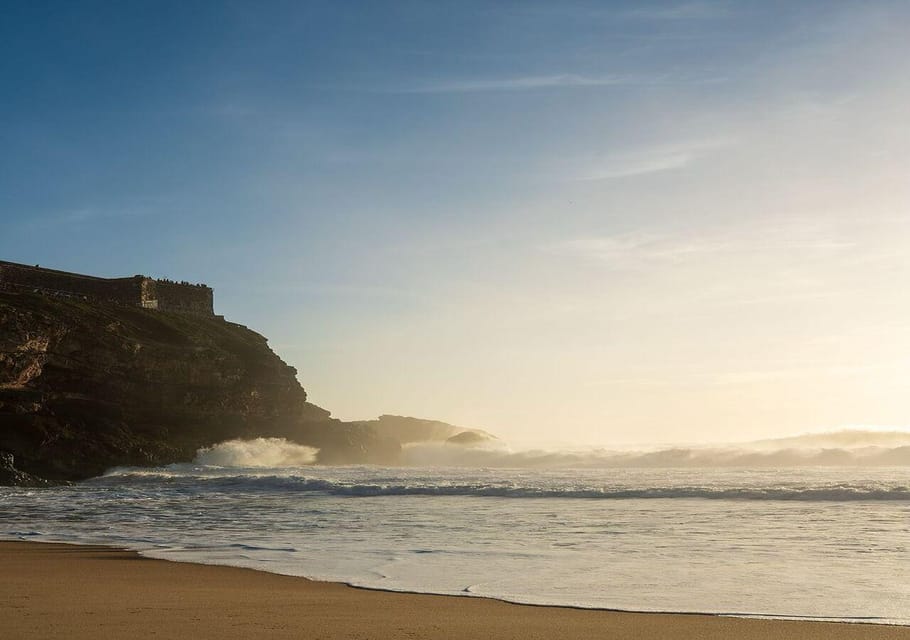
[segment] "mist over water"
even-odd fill
[[[600,468],[754,468],[862,466],[867,467],[910,466],[910,432],[861,430],[855,429],[730,445],[656,448],[641,450],[613,450],[605,448],[513,448],[498,439],[468,446],[442,442],[412,443],[404,446],[402,461],[405,466],[421,467],[530,468],[552,469],[565,468],[595,469]],[[199,465],[226,467],[263,467],[280,468],[309,465],[315,462],[318,450],[295,444],[279,438],[258,438],[253,440],[232,440],[199,451],[194,462]]]
[[[710,468],[726,467],[757,468],[831,466],[910,466],[910,446],[870,446],[853,449],[843,448],[791,448],[776,450],[764,450],[749,448],[693,448],[677,447],[652,451],[566,450],[551,451],[536,449],[514,451],[504,448],[475,448],[467,449],[438,444],[409,445],[405,451],[406,464],[417,466],[441,466],[519,468]]]

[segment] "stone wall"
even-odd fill
[[[209,315],[213,315],[213,289],[203,285],[183,283],[177,283],[164,280],[158,280],[153,282],[157,291],[157,309],[164,311],[171,311]]]
[[[51,295],[118,304],[136,304],[139,298],[142,276],[124,278],[108,279],[0,261],[0,287],[15,291],[34,291]]]
[[[152,279],[141,275],[125,278],[109,279],[8,262],[0,261],[0,290],[36,292],[54,296],[88,301],[133,306],[156,310],[207,315],[213,315],[213,289],[203,285]]]

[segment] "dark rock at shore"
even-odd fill
[[[14,455],[0,451],[0,486],[5,485],[27,487],[46,487],[58,484],[21,471],[16,468],[14,462]]]

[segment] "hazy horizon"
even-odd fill
[[[344,420],[406,414],[489,430],[508,441],[600,444],[741,442],[846,428],[910,429],[910,211],[910,130],[904,108],[910,98],[910,6],[900,2],[680,2],[476,3],[472,2],[143,4],[67,3],[52,9],[20,3],[0,26],[0,80],[11,90],[0,103],[1,259],[106,276],[145,274],[213,285],[216,311],[269,337],[272,348],[298,372],[311,400]]]

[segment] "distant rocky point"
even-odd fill
[[[382,415],[378,419],[358,422],[358,424],[374,428],[382,435],[394,438],[403,444],[430,442],[445,442],[455,444],[478,444],[498,440],[495,436],[483,430],[460,427],[439,421],[392,415]]]
[[[319,449],[317,461],[324,464],[399,464],[403,444],[414,442],[479,441],[493,436],[440,422],[395,416],[360,422],[343,422],[331,417],[330,412],[308,402],[294,370],[269,349],[266,338],[245,327],[201,310],[145,304],[130,293],[116,300],[65,290],[67,280],[52,273],[53,287],[34,281],[27,287],[10,281],[10,263],[0,263],[0,483],[39,486],[44,483],[79,480],[100,474],[113,466],[155,466],[192,460],[197,450],[233,438],[280,437]]]

